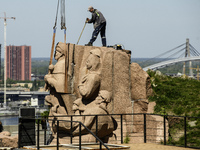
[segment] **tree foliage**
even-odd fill
[[[200,81],[193,79],[192,79],[185,77],[172,77],[160,74],[160,73],[152,71],[149,70],[148,73],[150,77],[151,81],[151,83],[154,93],[149,99],[151,101],[155,101],[156,103],[155,109],[155,113],[165,115],[167,114],[172,115],[185,116],[196,117],[200,117]],[[186,121],[187,129],[187,136],[188,146],[191,146],[196,147],[200,146],[200,118],[187,118],[187,123]],[[176,145],[177,144],[184,145],[185,139],[184,135],[180,137],[181,138],[177,141],[172,138],[175,134],[176,136],[178,132],[183,132],[184,128],[183,118],[179,119],[175,117],[169,117],[168,115],[169,131],[170,135],[169,138],[168,143]],[[190,122],[195,122],[195,124],[191,125],[188,123],[192,123]]]
[[[172,77],[160,74],[159,76],[157,72],[151,71],[149,69],[148,74],[150,75],[152,87],[154,92],[154,95],[150,97],[150,100],[156,102],[155,112],[158,113],[164,108],[167,113],[172,114],[178,115],[195,116],[200,116],[200,90],[199,92],[200,86],[200,81],[199,81],[185,77],[186,78],[180,77]]]

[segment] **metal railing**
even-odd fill
[[[179,116],[167,115],[152,114],[142,113],[134,113],[132,114],[109,114],[116,120],[118,124],[118,129],[117,127],[118,132],[113,131],[116,135],[116,138],[114,142],[122,143],[127,143],[127,140],[137,141],[139,139],[143,141],[143,143],[161,143],[159,144],[178,146],[189,148],[200,148],[200,137],[199,139],[200,133],[200,117]],[[99,117],[107,115],[81,115],[86,117],[89,116],[94,116],[95,118],[96,129],[96,133],[89,130],[83,123],[79,122],[79,145],[80,145],[79,149],[81,149],[81,142],[85,142],[81,140],[81,127],[84,127],[88,132],[94,136],[96,140],[95,143],[99,142],[100,149],[102,145],[108,149],[104,143],[97,137],[98,125],[102,122],[99,122]],[[66,120],[57,120],[57,128],[60,121],[70,122],[72,129],[72,123],[78,121],[73,121],[75,117],[81,117],[77,115],[70,115],[66,116],[57,116],[57,118],[62,117],[70,118]],[[73,139],[74,137],[71,133],[69,137],[70,139],[70,144],[74,143]],[[39,147],[39,123],[37,129],[38,134],[37,142]],[[45,134],[44,135],[45,142],[46,140],[46,129],[44,129]],[[48,143],[44,142],[45,146]],[[59,140],[57,138],[57,143]],[[19,139],[20,142],[20,136]],[[49,120],[51,119],[46,119]],[[58,147],[58,142],[57,145]]]
[[[79,150],[81,150],[82,141],[81,138],[82,134],[80,133],[82,132],[81,128],[84,127],[88,132],[90,134],[96,139],[96,143],[99,143],[99,149],[102,150],[102,144],[106,149],[110,150],[106,144],[104,143],[92,132],[81,122],[77,121],[60,120],[57,120],[57,124],[56,128],[57,132],[57,138],[56,142],[57,140],[56,146],[57,150],[59,150],[59,124],[61,121],[64,122],[70,122],[71,124],[71,129],[72,127],[72,123],[78,123],[79,125]],[[28,119],[33,120],[37,120],[37,142],[36,146],[38,150],[40,149],[40,123],[38,123],[42,120],[44,120],[44,118],[28,118]],[[18,144],[18,148],[23,147],[22,143],[21,145],[21,140],[22,138],[20,133],[22,129],[22,125],[23,126],[20,122],[24,119],[27,119],[26,117],[23,117],[19,118],[19,135]],[[48,144],[46,142],[46,128],[44,128],[44,145]],[[26,135],[30,138],[29,134],[26,131]],[[72,131],[70,135],[71,136],[71,140],[73,136],[72,135]],[[49,121],[53,121],[52,119],[48,119]],[[72,144],[72,139],[71,142]]]

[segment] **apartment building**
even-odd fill
[[[9,78],[13,80],[23,80],[21,81],[27,80],[31,80],[31,46],[25,46],[27,45],[19,46],[13,46],[10,45],[6,47],[7,53],[6,52],[7,58],[7,77],[5,78]]]

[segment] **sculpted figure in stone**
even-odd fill
[[[81,98],[79,98],[74,101],[71,109],[72,109],[74,115],[78,115],[77,117],[73,117],[73,121],[80,121],[93,132],[96,133],[96,127],[95,120],[96,120],[95,116],[81,116],[84,115],[97,115],[106,114],[106,116],[98,116],[98,137],[103,139],[105,141],[110,137],[117,126],[115,119],[108,115],[109,113],[106,106],[110,103],[112,97],[110,92],[103,90],[100,91],[100,87],[101,79],[100,75],[101,71],[100,72],[101,60],[101,49],[94,49],[90,51],[90,52],[88,57],[85,62],[85,66],[84,66],[82,71],[80,71],[80,79],[78,87],[79,95],[80,93]],[[50,96],[47,96],[46,99],[47,102],[51,103],[52,107],[50,112],[54,117],[55,119],[66,120],[68,117],[63,117],[59,118],[56,116],[64,115],[68,114],[66,109],[68,109],[66,105],[61,105],[60,98],[65,94],[63,89],[60,87],[64,87],[65,72],[62,70],[66,69],[64,67],[65,59],[63,50],[62,46],[63,44],[59,42],[56,47],[55,58],[57,61],[56,65],[52,66],[51,64],[49,67],[51,73],[45,76],[45,80],[47,85],[50,89]],[[71,123],[67,122],[59,122],[59,130],[63,130],[66,133],[71,133],[72,130],[74,136],[79,135],[79,123],[73,123],[71,128]],[[83,127],[82,134],[86,134],[88,133]],[[53,131],[56,132],[56,128],[53,128]],[[56,121],[53,125],[56,127]]]
[[[91,50],[89,55],[86,61],[85,66],[82,71],[79,86],[78,84],[78,89],[81,96],[81,98],[78,98],[75,102],[73,106],[73,110],[76,116],[77,115],[81,115],[85,110],[87,105],[93,101],[95,100],[98,95],[100,87],[100,80],[101,82],[100,73],[100,67],[101,51],[98,49],[95,49]],[[77,118],[77,122],[78,120],[80,118]],[[77,108],[74,108],[75,107]]]
[[[87,105],[88,104],[95,100],[95,99],[98,95],[100,86],[100,80],[101,82],[99,67],[100,69],[100,63],[101,51],[98,49],[94,49],[92,50],[91,50],[89,55],[86,61],[85,66],[82,71],[81,74],[80,84],[78,85],[78,89],[81,96],[81,98],[79,98],[76,100],[75,100],[78,105],[77,104],[77,109],[80,111],[74,111],[72,107],[72,111],[73,110],[75,115],[80,115],[82,114],[77,112],[84,112]],[[61,123],[60,124],[60,130],[62,130],[71,131],[71,127],[69,123],[65,122]],[[74,121],[82,121],[81,117],[76,117],[75,116]],[[63,115],[67,115],[63,113],[56,114],[54,110],[53,114],[54,116]],[[74,123],[72,131],[73,130],[75,130],[77,128],[78,124]],[[61,119],[63,120],[67,118],[63,117],[59,119]],[[55,108],[52,109],[55,110]]]
[[[117,126],[117,124],[115,120],[110,116],[108,111],[107,108],[108,103],[110,103],[112,98],[110,97],[112,96],[111,93],[105,90],[101,90],[95,100],[90,103],[86,105],[85,104],[84,110],[82,109],[80,109],[80,103],[79,99],[75,101],[74,102],[73,109],[78,116],[78,114],[87,115],[92,115],[90,116],[86,116],[82,117],[80,121],[93,132],[95,133],[96,131],[96,120],[95,115],[101,115],[99,116],[98,117],[98,131],[97,133],[99,138],[100,138],[106,142],[107,142],[109,136],[112,136],[113,131],[116,130]],[[79,135],[79,128],[76,128],[76,129],[73,133],[74,136]],[[87,134],[87,129],[86,131],[83,127],[81,133],[83,134]],[[102,116],[105,115],[107,116]]]
[[[101,138],[105,138],[102,140],[107,141],[108,137],[112,135],[113,131],[117,128],[117,124],[115,120],[110,116],[108,115],[109,113],[107,109],[107,104],[110,103],[111,99],[111,93],[105,90],[103,90],[99,91],[100,87],[101,78],[100,77],[101,54],[101,53],[102,52],[98,49],[94,49],[90,51],[90,54],[86,61],[85,68],[84,67],[86,73],[85,74],[83,73],[81,78],[80,83],[78,86],[79,92],[82,97],[74,101],[73,106],[73,110],[75,115],[98,115],[105,114],[109,116],[99,116],[98,119],[99,124],[98,125],[98,137]],[[95,117],[96,116],[85,116],[83,117],[76,117],[76,121],[80,121],[87,127],[95,133],[96,132]],[[79,134],[79,131],[78,124],[75,124],[76,128],[73,134],[75,136]],[[87,131],[83,128],[81,133],[86,135]]]
[[[55,88],[56,92],[60,93],[64,93],[65,84],[64,86],[65,80],[65,43],[59,42],[56,46],[56,50],[54,56],[55,60],[57,60],[57,62],[54,66],[53,64],[49,65],[49,69],[50,73],[46,75],[45,75],[44,79],[48,85],[49,85],[54,88]]]
[[[46,89],[50,90],[50,95],[46,96],[45,99],[48,104],[51,105],[50,112],[50,116],[54,115],[55,113],[60,114],[67,114],[67,108],[65,105],[63,98],[62,98],[65,93],[64,94],[65,82],[65,50],[66,44],[61,42],[57,43],[55,52],[54,57],[56,61],[57,59],[57,62],[54,66],[53,64],[49,65],[49,74],[45,75],[44,79],[46,84],[45,87]]]
[[[100,84],[100,79],[101,81],[100,74],[100,63],[101,51],[98,49],[94,49],[90,51],[90,54],[87,59],[86,62],[85,66],[82,72],[82,76],[80,82],[80,83],[78,86],[79,92],[83,99],[83,103],[86,104],[90,102],[90,101],[95,99],[98,95]]]

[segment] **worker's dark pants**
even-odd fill
[[[105,34],[106,28],[106,22],[105,22],[101,24],[97,27],[95,29],[93,32],[92,37],[90,41],[90,43],[93,43],[96,39],[100,31],[100,33],[102,41],[102,45],[105,46],[106,46],[106,38]]]

